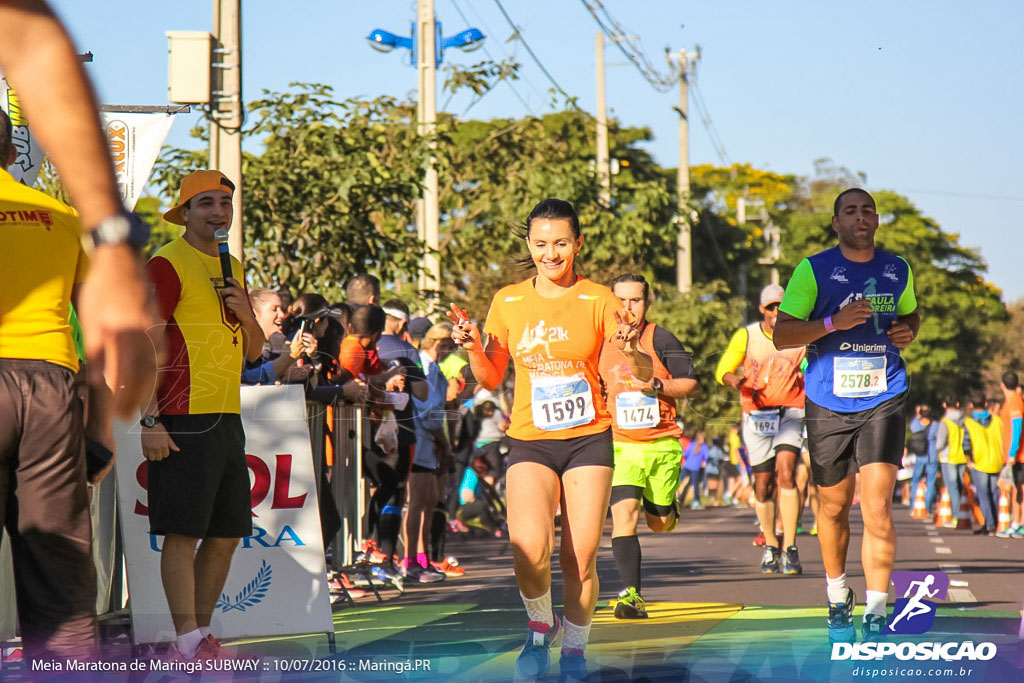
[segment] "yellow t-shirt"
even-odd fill
[[[147,274],[153,286],[159,315],[165,322],[166,363],[160,370],[158,380],[158,404],[160,415],[185,415],[217,413],[240,414],[240,379],[243,367],[243,341],[241,326],[235,315],[227,309],[217,289],[222,283],[220,259],[201,253],[182,238],[177,238],[160,249],[147,264]],[[240,262],[232,256],[232,275],[241,283],[245,281]]]
[[[43,360],[77,371],[79,363],[75,350],[69,318],[72,286],[85,280],[88,261],[81,244],[81,230],[77,215],[73,209],[41,192],[24,186],[4,170],[0,170],[0,358]]]
[[[532,279],[503,288],[494,296],[484,330],[510,353],[515,367],[514,401],[508,435],[519,440],[565,439],[600,433],[610,428],[611,422],[598,372],[598,363],[602,344],[616,329],[614,312],[623,310],[621,304],[608,288],[581,277],[564,295],[554,299],[543,298],[536,291]]]

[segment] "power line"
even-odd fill
[[[723,165],[727,166],[731,164],[730,160],[723,143],[712,120],[702,93],[699,87],[696,76],[696,70],[694,70],[694,77],[691,81],[691,91],[693,95],[693,101],[702,122],[709,136],[710,141],[719,159]]]
[[[509,85],[516,97],[521,103],[529,114],[533,115],[533,110],[528,104],[509,79],[502,79]],[[471,23],[455,0],[451,0],[451,4],[467,26]],[[463,117],[477,103],[482,99],[482,96],[477,96],[470,104],[462,114]],[[485,42],[483,46],[484,52],[491,61],[496,63],[497,61],[490,52]],[[490,33],[490,28],[485,27]]]
[[[515,34],[516,38],[523,46],[535,63],[541,70],[558,93],[565,97],[567,102],[570,107],[577,111],[582,111],[576,103],[574,98],[569,95],[558,83],[535,54],[526,41],[521,30],[515,24],[502,4],[500,0],[494,0],[494,2]]]
[[[677,74],[664,75],[655,68],[645,55],[638,37],[629,35],[621,24],[611,16],[600,0],[580,0],[601,29],[631,63],[633,63],[650,85],[660,92],[667,92],[673,89],[679,79]]]

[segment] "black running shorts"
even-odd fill
[[[875,463],[886,463],[899,467],[902,459],[906,429],[906,416],[903,410],[908,396],[904,393],[867,410],[854,413],[839,413],[820,406],[806,399],[805,419],[813,480],[816,485],[826,487],[836,485],[865,465]]]
[[[244,538],[252,534],[252,515],[249,474],[245,454],[245,440],[240,414],[202,414],[198,415],[168,415],[159,417],[179,450],[171,452],[164,460],[148,462],[148,499],[151,534],[176,534],[196,538]]]
[[[1024,463],[1017,462],[1012,464],[1012,471],[1014,484],[1018,486],[1024,486]]]
[[[596,434],[561,440],[548,439],[527,441],[508,437],[509,446],[508,461],[509,467],[520,462],[532,462],[541,464],[551,469],[561,476],[566,470],[583,466],[604,466],[614,469],[613,443],[611,429]]]

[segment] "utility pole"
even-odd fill
[[[209,167],[220,171],[236,184],[232,202],[234,215],[229,237],[230,252],[243,263],[242,179],[241,129],[243,117],[241,66],[242,62],[241,25],[241,13],[240,0],[213,0],[213,60],[211,64],[211,111]]]
[[[436,115],[436,83],[437,33],[434,14],[434,0],[417,0],[418,11],[416,31],[416,55],[419,93],[418,110],[419,135],[433,135],[435,131]],[[438,234],[439,216],[438,178],[431,154],[426,161],[423,198],[418,206],[418,229],[420,238],[431,252],[426,255],[420,279],[420,289],[438,292],[440,288],[439,238]]]
[[[602,30],[595,33],[596,68],[597,90],[596,141],[596,171],[600,187],[599,194],[599,203],[604,207],[609,207],[611,203],[610,180],[610,165],[606,98],[605,75],[604,36]]]
[[[680,293],[688,292],[692,286],[692,262],[691,219],[688,203],[690,195],[689,168],[688,111],[688,60],[690,56],[685,49],[681,48],[676,55],[669,55],[669,60],[678,62],[679,98],[678,110],[679,158],[677,173],[677,215],[676,220],[678,225],[677,244],[677,288]],[[692,56],[695,62],[700,56],[699,48]]]

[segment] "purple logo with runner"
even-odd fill
[[[896,600],[893,615],[888,624],[888,631],[892,633],[905,634],[923,634],[933,627],[937,608],[934,600],[945,600],[949,589],[949,578],[943,571],[930,572],[899,571],[893,572],[891,576],[895,589]]]

